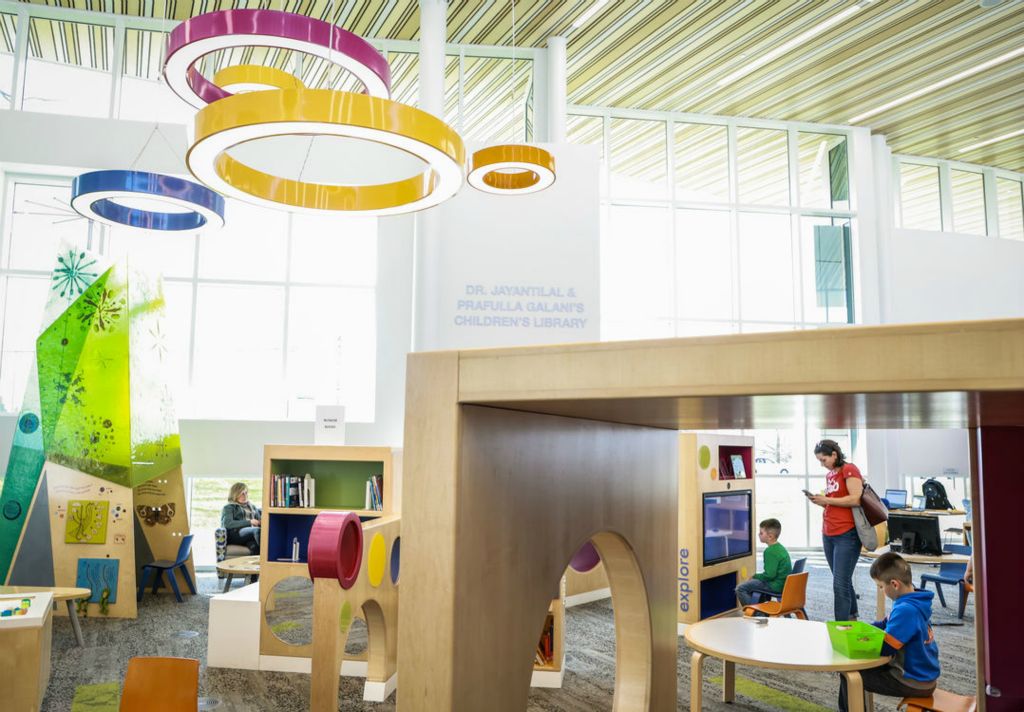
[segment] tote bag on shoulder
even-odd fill
[[[883,522],[887,521],[888,517],[887,509],[877,494],[869,484],[865,482],[863,488],[863,492],[861,497],[860,506],[868,523],[873,527]]]

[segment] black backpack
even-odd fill
[[[943,484],[932,477],[923,483],[922,490],[926,500],[926,509],[931,510],[948,510],[952,509]]]

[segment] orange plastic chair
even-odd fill
[[[195,659],[164,657],[133,657],[129,661],[119,708],[120,712],[198,712],[199,661]]]
[[[976,712],[976,701],[974,696],[963,696],[941,690],[936,689],[931,697],[917,698],[905,698],[898,704],[898,709],[904,709],[908,712]]]
[[[794,615],[798,618],[806,620],[807,616],[804,609],[806,600],[806,590],[809,572],[787,575],[782,594],[781,600],[748,605],[744,607],[744,616],[752,616],[755,611],[763,613],[770,617]]]

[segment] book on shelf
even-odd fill
[[[382,475],[373,475],[367,480],[365,488],[364,510],[383,511],[382,482]]]
[[[553,651],[553,619],[549,616],[546,621],[545,626],[535,652],[535,664],[542,666],[548,666],[552,664],[554,660]]]
[[[730,457],[734,479],[746,479],[747,475],[743,458],[741,454],[732,454]]]
[[[301,477],[289,475],[273,475],[271,494],[271,506],[279,508],[308,508],[315,507],[315,479],[307,474]]]

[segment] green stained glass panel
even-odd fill
[[[98,278],[36,341],[45,451],[49,459],[80,471],[131,487],[131,446],[130,437],[127,284],[123,266],[115,265]]]

